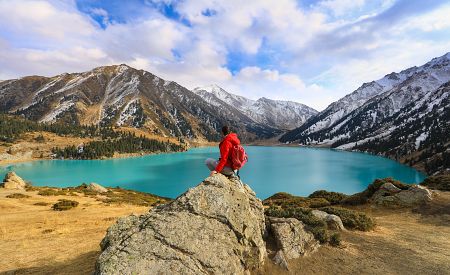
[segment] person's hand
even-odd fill
[[[217,173],[214,169],[213,172],[212,170],[209,176],[213,176],[214,174],[218,174]]]

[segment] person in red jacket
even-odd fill
[[[234,171],[232,167],[231,154],[231,150],[234,145],[239,145],[240,141],[238,138],[236,133],[231,132],[228,126],[223,126],[222,129],[223,138],[219,145],[220,153],[220,159],[216,160],[209,157],[205,162],[206,165],[209,169],[211,171],[210,176],[211,176],[217,173],[221,173],[227,176],[231,176],[234,175]]]

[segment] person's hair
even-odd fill
[[[231,131],[228,125],[224,125],[226,126],[223,126],[221,132],[222,130],[223,135],[226,135],[230,133]]]

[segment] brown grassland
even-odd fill
[[[42,196],[38,194],[38,190],[28,191],[18,191],[0,189],[0,250],[3,254],[0,258],[0,273],[21,274],[92,274],[100,250],[99,243],[104,236],[107,228],[119,218],[133,213],[140,214],[147,212],[151,207],[134,205],[124,202],[105,203],[105,197],[81,192],[74,195]],[[268,260],[263,269],[253,273],[258,274],[437,274],[449,274],[450,266],[450,192],[439,192],[437,197],[430,205],[414,210],[408,208],[398,209],[375,208],[365,205],[350,208],[367,213],[376,220],[377,226],[373,231],[364,232],[358,231],[347,231],[342,233],[342,243],[338,248],[327,245],[321,246],[318,251],[308,256],[290,261],[290,271],[285,271],[274,265]],[[55,211],[50,207],[60,199],[79,201],[78,207],[65,211]],[[14,193],[23,193],[31,197],[19,198],[5,198]]]

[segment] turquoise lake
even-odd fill
[[[259,198],[263,199],[277,192],[286,192],[297,195],[306,196],[315,191],[322,189],[350,194],[362,191],[376,178],[392,177],[407,183],[419,183],[424,179],[425,175],[409,167],[389,159],[362,153],[348,152],[325,149],[298,147],[272,147],[246,146],[245,148],[249,156],[249,161],[240,172],[242,181],[251,186]],[[13,170],[20,176],[38,186],[52,186],[63,187],[79,185],[84,182],[96,182],[105,186],[118,187],[153,193],[162,196],[174,198],[201,182],[209,173],[203,161],[208,157],[218,158],[218,148],[212,147],[192,149],[186,152],[118,159],[98,160],[49,160],[24,163],[0,167],[0,175],[2,179],[7,172]]]

